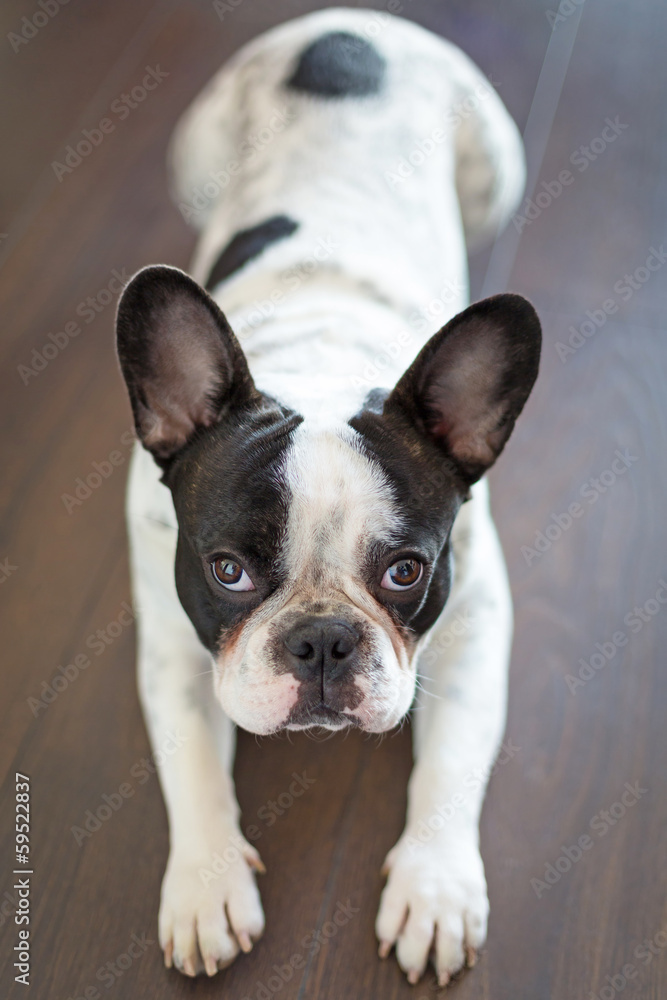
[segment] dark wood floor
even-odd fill
[[[167,850],[166,821],[156,778],[140,763],[150,754],[135,695],[133,627],[115,623],[130,598],[123,518],[124,462],[69,513],[62,498],[116,449],[126,456],[130,413],[113,357],[111,278],[154,261],[187,266],[194,238],[167,199],[163,151],[175,117],[226,56],[264,27],[323,4],[304,0],[246,0],[219,20],[210,2],[72,0],[14,52],[8,37],[1,62],[0,267],[2,318],[0,397],[3,452],[0,609],[4,633],[1,700],[0,955],[3,997],[228,997],[297,1000],[426,1000],[437,992],[432,973],[411,989],[394,963],[376,960],[373,924],[381,886],[379,864],[400,832],[411,756],[408,730],[383,740],[241,739],[236,772],[245,826],[255,825],[268,874],[260,880],[267,917],[267,934],[253,952],[213,981],[192,982],[163,969],[155,934],[158,892]],[[665,494],[667,270],[638,270],[666,238],[667,171],[665,120],[667,8],[656,0],[587,0],[550,29],[557,1],[405,0],[405,13],[463,46],[493,79],[526,134],[538,192],[569,168],[573,180],[534,219],[473,262],[473,292],[505,285],[532,298],[545,322],[545,351],[540,382],[493,480],[495,511],[511,573],[517,619],[507,737],[518,750],[493,776],[481,827],[491,901],[489,944],[477,969],[450,987],[452,997],[530,1000],[601,997],[655,998],[667,996],[666,606],[658,601],[667,572]],[[33,813],[32,980],[29,988],[13,983],[14,771],[31,775]],[[51,164],[108,114],[112,103],[158,64],[169,76],[72,171],[57,179]],[[125,782],[135,791],[80,847],[71,831]],[[46,707],[34,706],[46,683],[85,652],[91,663]],[[353,915],[317,952],[307,942],[348,901]],[[3,39],[39,7],[9,0],[0,12]],[[314,783],[269,824],[273,802],[304,772]],[[81,329],[44,364],[37,355],[70,323]],[[276,975],[295,953],[308,961],[287,983]],[[132,934],[149,942],[125,969]],[[557,347],[595,320],[572,353]],[[640,786],[636,804],[618,806],[627,784]],[[609,118],[619,134],[605,149],[600,139]],[[587,833],[593,845],[579,857],[571,848]],[[567,526],[567,509],[576,501],[582,513]]]

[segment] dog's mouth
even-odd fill
[[[334,709],[323,701],[317,703],[295,705],[284,727],[291,730],[301,730],[318,727],[330,729],[341,729],[351,726],[359,727],[359,720],[350,713]]]

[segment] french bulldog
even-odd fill
[[[176,127],[170,153],[176,201],[202,232],[189,275],[171,266],[149,266],[133,277],[122,294],[117,317],[118,351],[139,441],[133,456],[127,506],[134,595],[138,610],[138,685],[152,745],[157,752],[174,729],[183,736],[178,753],[157,755],[170,828],[170,852],[161,895],[158,931],[166,962],[188,975],[214,974],[252,946],[265,925],[254,874],[263,867],[257,851],[241,834],[232,776],[235,725],[261,735],[313,727],[383,733],[398,725],[415,701],[413,770],[405,832],[388,854],[376,931],[382,958],[392,950],[413,984],[432,958],[441,986],[474,959],[486,936],[488,901],[477,828],[485,787],[504,729],[512,617],[509,587],[483,478],[506,444],[537,376],[542,332],[533,306],[517,294],[500,294],[469,306],[466,249],[493,238],[518,204],[525,183],[521,137],[491,84],[459,49],[412,23],[377,11],[329,9],[286,23],[249,43],[217,74]],[[226,859],[215,879],[202,879],[215,857]]]

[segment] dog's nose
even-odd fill
[[[342,675],[350,665],[360,638],[359,634],[353,626],[337,619],[320,616],[311,616],[301,620],[284,636],[283,641],[293,665],[300,672],[310,677],[321,674],[326,680],[333,680]]]

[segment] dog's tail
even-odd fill
[[[454,145],[455,180],[468,247],[476,247],[493,238],[518,206],[526,178],[521,137],[493,85],[459,48],[411,22],[379,11],[331,7],[290,21],[262,35],[243,47],[220,71],[186,111],[174,132],[170,152],[173,195],[185,219],[198,228],[204,228],[215,207],[235,185],[235,178],[241,167],[252,178],[252,160],[259,161],[257,150],[270,141],[271,130],[282,131],[289,120],[289,94],[284,84],[304,48],[325,33],[333,31],[357,37],[359,54],[375,48],[390,71],[386,74],[387,101],[394,102],[397,135],[428,137],[414,129],[438,127]]]
[[[456,185],[468,249],[475,249],[492,240],[507,223],[518,206],[524,190],[526,177],[523,143],[517,127],[492,84],[462,51],[447,43],[449,72],[455,94],[448,115],[453,126],[456,157]]]

